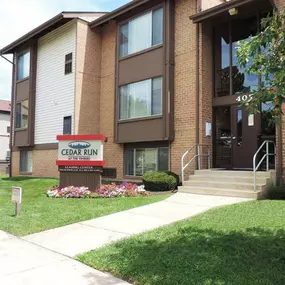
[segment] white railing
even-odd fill
[[[181,159],[181,174],[182,186],[184,182],[184,172],[187,167],[197,158],[198,158],[198,170],[201,170],[201,157],[207,157],[208,159],[208,169],[212,168],[211,167],[211,156],[210,149],[208,145],[200,144],[193,146],[184,153]],[[186,157],[190,152],[194,150],[195,148],[195,155],[185,164],[184,165],[184,161]],[[207,149],[207,153],[203,153],[203,148],[205,148]]]
[[[276,168],[276,146],[274,141],[265,140],[255,154],[253,158],[253,163],[254,181],[254,190],[256,193],[256,173],[263,162],[266,157],[266,171],[269,171],[269,158],[270,156],[274,156],[275,158],[275,170]],[[262,149],[263,149],[266,144],[266,152],[258,164],[259,165],[256,165],[256,161],[257,157]],[[272,153],[269,152],[269,146],[271,143],[274,147],[274,152]]]

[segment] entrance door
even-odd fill
[[[256,152],[258,148],[258,140],[260,135],[261,129],[261,121],[260,114],[250,115],[246,109],[237,105],[233,105],[231,108],[231,120],[232,142],[232,167],[235,169],[253,169],[253,157]]]

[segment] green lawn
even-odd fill
[[[78,199],[51,199],[46,197],[45,191],[58,184],[58,179],[46,179],[21,177],[9,179],[10,178],[0,177],[0,229],[20,236],[26,235],[61,226],[102,216],[159,201],[169,197],[169,195],[157,195],[149,197],[106,199],[86,199],[82,200]],[[18,186],[23,188],[22,216],[18,217],[14,217],[15,207],[11,200],[11,186]]]
[[[124,240],[85,254],[78,257],[79,260],[100,270],[110,272],[117,276],[136,284],[147,285],[274,285],[285,285],[285,201],[256,201],[215,209],[189,220],[177,223],[170,226]]]

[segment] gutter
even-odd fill
[[[64,18],[64,14],[62,12],[51,19],[34,29],[18,39],[7,46],[0,50],[0,54],[3,54],[12,53],[15,48],[21,44],[25,42],[34,36],[43,31],[47,28],[54,24],[55,24]]]
[[[120,7],[117,9],[99,18],[90,23],[89,25],[91,29],[99,26],[131,10],[148,2],[150,2],[150,0],[135,0],[131,1],[125,5]]]
[[[195,23],[201,22],[211,17],[219,15],[219,14],[227,11],[232,8],[237,8],[243,5],[247,4],[256,3],[257,6],[259,0],[231,0],[218,5],[203,11],[197,11],[199,12],[195,14],[191,16],[190,15],[190,20],[192,20],[194,24]],[[272,5],[274,9],[276,6],[274,2],[274,0],[268,0],[268,4]]]
[[[5,57],[1,54],[0,55],[4,60],[5,60],[13,65],[14,65],[14,63]]]

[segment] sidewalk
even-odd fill
[[[114,277],[91,268],[66,256],[54,252],[18,238],[1,231],[0,232],[0,285],[18,285],[22,284],[27,285],[52,285],[61,285],[65,284],[72,285],[126,285],[130,283],[128,283]]]
[[[177,221],[192,217],[215,207],[249,201],[249,199],[230,197],[226,197],[199,195],[194,195],[181,193],[177,193],[164,201],[125,211],[107,216],[54,229],[24,237],[25,240],[70,257],[101,247],[108,243],[140,233],[173,223]]]

